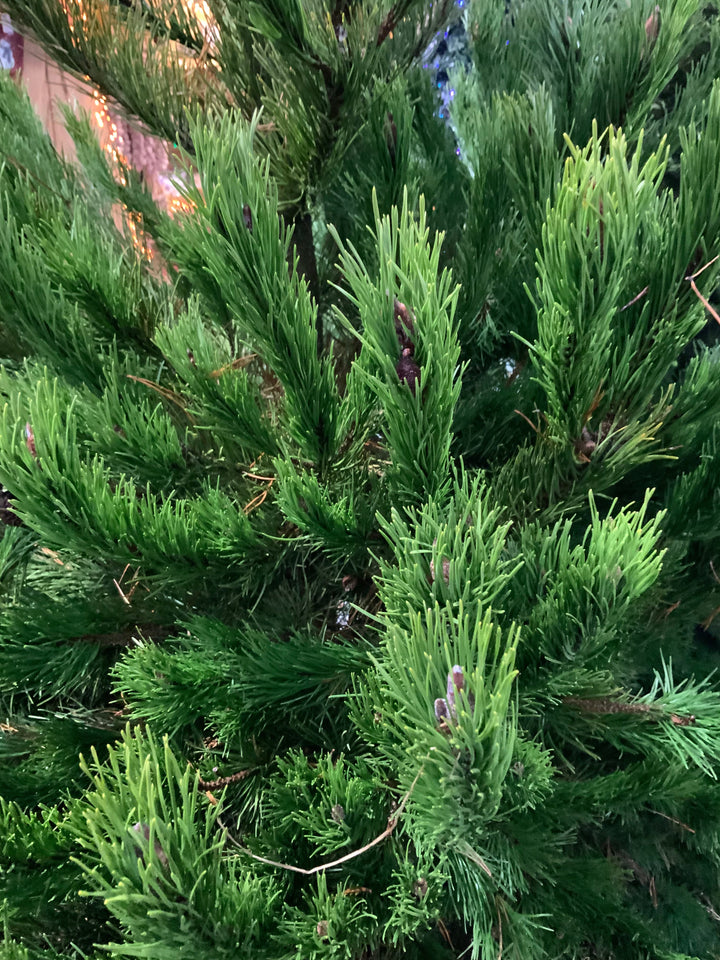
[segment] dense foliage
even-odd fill
[[[0,894],[4,923],[3,960],[76,960],[113,955],[151,960],[438,957],[676,960],[720,958],[720,695],[715,627],[720,585],[720,358],[713,296],[720,279],[720,20],[695,0],[511,0],[474,0],[465,11],[446,0],[208,0],[209,21],[172,0],[1,0],[14,23],[173,149],[184,209],[171,216],[154,202],[141,175],[99,146],[89,116],[66,112],[78,158],[59,156],[14,82],[0,83],[0,521]],[[451,76],[449,120],[436,95],[432,49],[462,17],[472,66]]]

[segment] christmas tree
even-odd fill
[[[0,83],[0,481],[2,485],[0,559],[0,888],[6,960],[362,958],[664,960],[720,958],[720,696],[715,618],[720,612],[720,351],[714,295],[720,281],[720,17],[697,0],[473,0],[207,0],[1,0],[12,21],[167,156],[178,195],[171,211],[154,199],[142,170],[115,140],[101,147],[92,116],[65,111],[77,158],[58,155],[15,81]]]

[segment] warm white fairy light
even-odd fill
[[[217,27],[208,4],[205,0],[185,0],[185,6],[187,11],[195,20],[202,31],[206,42],[211,43],[216,37],[217,31]]]
[[[132,167],[144,175],[157,201],[172,215],[187,212],[192,209],[192,204],[178,192],[173,182],[173,170],[172,153],[167,144],[128,125],[122,117],[113,115],[109,108],[107,98],[97,88],[92,91],[93,107],[91,117],[104,149],[107,153],[119,182],[125,184],[123,167]],[[185,56],[177,57],[176,62],[183,67],[189,77],[197,70],[207,67],[206,57],[217,38],[217,25],[206,0],[181,0],[188,15],[194,18],[204,37],[204,47],[198,59]],[[73,18],[88,23],[88,16],[83,0],[59,0],[73,30]],[[140,226],[128,217],[127,221],[133,241],[139,249],[145,249]]]
[[[212,15],[208,3],[204,0],[192,0],[188,5],[189,11],[195,18],[200,26],[203,27],[211,23],[212,19]]]
[[[60,0],[60,5],[67,16],[70,30],[73,33],[75,29],[73,14],[79,11],[82,22],[87,24],[88,20],[88,15],[83,4],[83,0]]]
[[[104,148],[109,155],[114,164],[118,164],[126,162],[123,153],[123,139],[118,126],[108,108],[107,99],[97,88],[92,94],[94,107],[93,112],[93,118],[100,134],[101,140],[105,140]]]

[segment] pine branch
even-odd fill
[[[424,767],[421,767],[407,792],[391,817],[385,830],[364,846],[328,863],[307,869],[271,860],[255,854],[241,845],[231,837],[226,827],[221,823],[226,834],[237,848],[256,861],[291,872],[309,876],[335,868],[360,856],[390,837],[394,831],[409,799],[419,779],[424,771]]]
[[[93,0],[88,9],[81,0],[68,0],[64,7],[52,0],[8,0],[5,6],[17,24],[30,33],[64,66],[82,80],[87,78],[105,94],[146,125],[155,134],[192,150],[187,124],[187,113],[199,111],[208,114],[224,110],[227,102],[222,88],[218,89],[207,69],[188,69],[166,39],[164,26],[134,3],[130,8],[103,0]]]

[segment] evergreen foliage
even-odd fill
[[[720,281],[720,18],[715,7],[682,0],[475,0],[463,11],[448,0],[209,0],[210,28],[177,0],[1,0],[14,22],[156,136],[175,144],[185,209],[172,217],[156,205],[138,173],[102,151],[88,116],[66,112],[78,160],[58,155],[17,85],[0,82],[0,704],[0,892],[4,929],[1,960],[96,960],[107,955],[166,960],[477,957],[486,960],[711,960],[720,956],[720,691],[716,675],[720,529],[720,357],[713,297]],[[450,125],[440,114],[424,51],[462,17],[472,66],[454,76]]]

